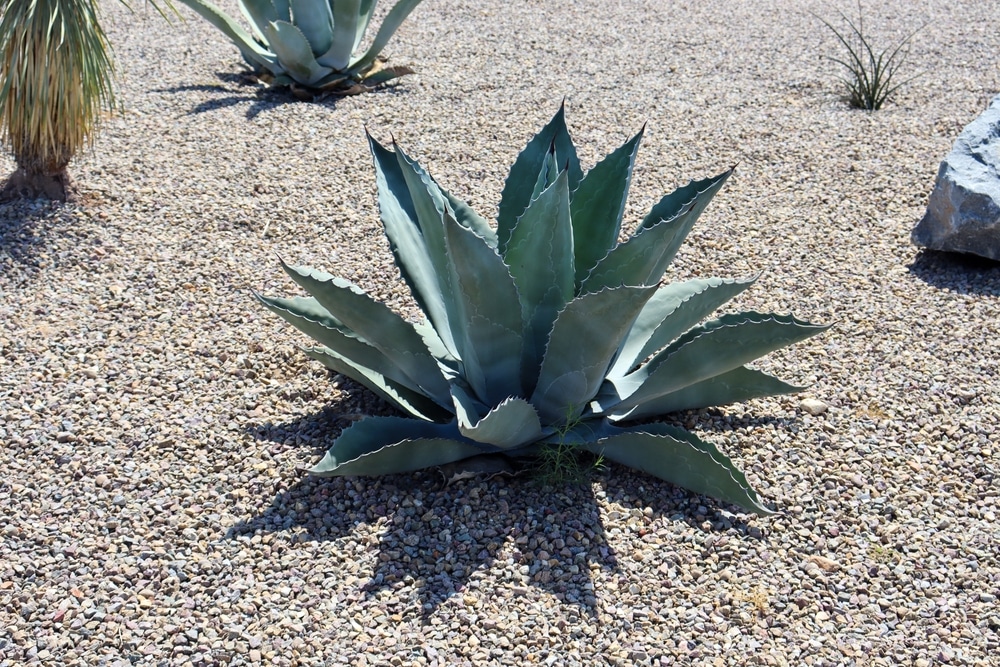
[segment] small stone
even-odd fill
[[[832,572],[840,569],[840,564],[835,560],[819,555],[810,555],[807,560],[812,563],[813,563],[826,572]]]
[[[954,390],[954,396],[959,399],[960,402],[966,404],[972,401],[979,394],[973,390],[960,389]]]
[[[820,415],[826,412],[829,406],[825,403],[816,399],[807,398],[800,401],[799,406],[801,409],[811,415],[816,416]]]

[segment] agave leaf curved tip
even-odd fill
[[[746,477],[731,460],[715,446],[682,429],[659,423],[649,424],[627,428],[618,428],[605,423],[598,427],[590,427],[591,437],[580,444],[587,450],[611,460],[645,472],[689,490],[736,505],[750,512],[766,515],[775,514],[752,487]]]
[[[455,423],[440,424],[395,417],[367,417],[345,429],[335,441],[321,461],[309,470],[311,474],[322,476],[369,476],[410,472],[434,466],[442,465],[486,453],[498,453],[499,449],[489,445],[475,443],[462,437]]]

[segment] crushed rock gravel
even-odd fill
[[[878,114],[850,110],[838,88],[835,39],[811,12],[836,20],[834,7],[819,1],[587,2],[580,0],[427,0],[386,49],[395,64],[412,64],[419,73],[375,94],[305,104],[246,85],[235,47],[184,7],[185,22],[167,25],[147,6],[132,13],[108,0],[103,19],[120,67],[123,114],[109,118],[95,146],[71,165],[86,198],[78,207],[18,201],[0,206],[0,665],[21,665],[913,665],[992,665],[1000,654],[1000,490],[997,479],[1000,442],[1000,265],[916,250],[908,241],[951,142],[1000,89],[1000,25],[990,3],[974,0],[882,3],[864,9],[875,40],[895,41],[919,26],[907,69],[918,75]],[[613,466],[585,485],[548,489],[523,479],[462,482],[441,490],[430,472],[382,479],[311,479],[301,473],[354,416],[386,411],[371,395],[331,375],[297,351],[303,338],[254,303],[251,290],[293,294],[275,256],[342,274],[405,313],[412,309],[381,232],[364,132],[397,140],[448,188],[490,216],[514,156],[563,101],[586,167],[648,122],[626,215],[634,221],[672,187],[739,165],[680,253],[672,277],[763,275],[733,307],[784,312],[835,326],[826,334],[764,359],[759,366],[809,388],[801,394],[679,415],[680,420],[735,458],[780,515],[746,515],[640,474]]]

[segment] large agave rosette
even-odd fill
[[[754,281],[710,278],[663,284],[660,280],[695,221],[732,171],[691,183],[660,199],[627,241],[619,243],[623,211],[641,132],[583,175],[561,111],[529,143],[513,165],[502,194],[495,228],[440,186],[395,144],[391,150],[371,139],[381,216],[397,265],[427,319],[413,325],[348,281],[310,268],[284,266],[290,277],[312,296],[287,299],[261,296],[262,303],[320,343],[306,352],[335,371],[354,379],[411,416],[366,418],[344,430],[312,472],[321,475],[372,475],[410,471],[485,454],[531,457],[546,447],[573,445],[688,488],[758,512],[769,512],[735,464],[712,444],[683,429],[650,420],[668,413],[796,391],[793,386],[744,365],[774,350],[814,335],[825,329],[787,316],[746,312],[705,319]]]

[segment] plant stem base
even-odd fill
[[[29,173],[19,168],[7,179],[0,191],[0,201],[9,201],[17,199],[30,199],[43,198],[63,202],[77,202],[80,197],[79,191],[67,171],[63,170],[54,174],[41,174]]]

